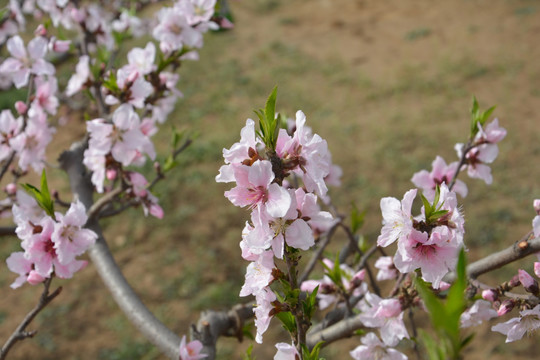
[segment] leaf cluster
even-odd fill
[[[489,118],[496,108],[496,106],[491,107],[485,111],[481,111],[477,100],[473,95],[473,104],[471,110],[471,131],[470,138],[473,139],[479,130],[478,124],[483,126],[487,120]]]
[[[462,339],[460,332],[460,317],[466,306],[465,291],[467,286],[466,265],[465,253],[462,248],[459,255],[456,271],[457,278],[448,291],[447,297],[445,302],[441,300],[431,291],[426,283],[419,278],[415,279],[416,288],[424,303],[429,313],[432,324],[437,332],[439,342],[434,337],[426,332],[422,332],[421,336],[427,353],[430,360],[460,359],[460,354],[465,345],[473,338],[470,336]]]
[[[259,129],[256,134],[262,139],[265,145],[268,149],[275,150],[278,136],[280,128],[280,117],[275,117],[275,107],[277,95],[277,85],[268,98],[266,102],[265,109],[254,110],[259,120]]]
[[[25,184],[21,184],[21,187],[31,196],[35,199],[40,207],[50,216],[54,219],[55,218],[54,211],[54,202],[51,197],[47,182],[45,170],[42,171],[41,180],[40,189],[39,189],[32,185],[27,183]]]
[[[444,204],[444,202],[438,205],[440,198],[440,187],[437,185],[434,199],[432,204],[427,200],[423,194],[421,194],[421,197],[424,207],[425,216],[426,220],[426,224],[430,225],[434,223],[443,216],[448,213],[448,210],[440,210]]]

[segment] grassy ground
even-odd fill
[[[236,303],[247,263],[240,258],[238,243],[247,212],[234,207],[222,196],[226,186],[213,182],[222,161],[221,150],[239,139],[239,131],[254,109],[262,106],[273,85],[279,85],[278,108],[291,116],[300,108],[307,114],[308,124],[328,141],[335,162],[344,168],[343,187],[333,190],[332,197],[342,213],[349,211],[351,200],[368,212],[364,235],[373,243],[380,231],[379,199],[383,196],[401,197],[411,186],[412,173],[427,168],[438,153],[449,162],[456,158],[452,145],[466,140],[469,123],[468,111],[473,93],[484,107],[497,104],[496,114],[509,134],[501,144],[499,157],[492,167],[495,182],[489,187],[477,180],[466,180],[470,194],[462,203],[467,222],[466,237],[471,261],[508,245],[528,231],[533,214],[532,199],[540,196],[538,157],[540,153],[540,126],[534,110],[540,105],[540,49],[536,46],[540,20],[540,6],[532,0],[474,0],[453,2],[352,0],[248,0],[230,2],[237,22],[234,31],[208,35],[200,61],[183,65],[180,87],[185,95],[170,122],[200,134],[193,145],[181,156],[181,166],[157,187],[167,215],[163,220],[143,219],[141,209],[133,209],[105,223],[106,235],[120,266],[146,304],[173,330],[183,335],[204,308],[222,309]],[[39,335],[14,349],[13,359],[157,359],[161,356],[138,334],[119,311],[90,265],[72,281],[58,281],[65,287],[61,296],[34,322]],[[29,285],[14,291],[8,287],[14,277],[5,270],[0,273],[0,338],[5,338],[36,300],[40,289]],[[468,358],[525,359],[538,351],[537,337],[504,346],[504,336],[490,332],[488,326],[474,341]],[[220,359],[238,359],[248,344],[226,339],[220,342]],[[281,336],[276,322],[264,345],[254,347],[259,359],[272,359],[272,344]],[[356,338],[326,352],[327,359],[340,359],[360,342]],[[0,242],[0,257],[4,259],[19,245],[11,238]],[[494,283],[511,275],[515,270],[501,270],[484,281]],[[166,152],[167,130],[156,143]],[[58,135],[65,144],[72,135]],[[532,260],[523,266],[530,271]]]

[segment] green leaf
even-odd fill
[[[244,360],[255,360],[255,358],[252,354],[253,348],[253,344],[250,344],[244,356]]]
[[[313,360],[318,360],[319,358],[319,353],[324,343],[324,341],[321,341],[317,343],[313,348],[310,355]]]
[[[174,159],[173,155],[169,155],[166,159],[164,164],[163,167],[163,171],[166,172],[167,172],[178,166],[179,163]]]
[[[273,129],[276,123],[275,113],[275,109],[277,93],[277,86],[275,86],[272,92],[268,98],[266,102],[265,109],[265,114],[268,125],[269,124]]]
[[[365,218],[367,212],[365,210],[360,212],[357,207],[355,203],[353,201],[350,215],[351,219],[351,232],[354,234],[363,226]]]
[[[432,211],[432,207],[430,203],[425,197],[422,193],[421,195],[421,199],[423,203],[426,220],[431,216]]]
[[[41,180],[41,185],[40,183],[41,188],[40,193],[41,191],[41,196],[45,210],[50,216],[54,218],[54,202],[51,197],[50,194],[47,181],[45,170],[42,171]]]
[[[434,338],[428,333],[422,329],[419,329],[420,338],[423,344],[426,351],[427,355],[430,360],[445,360],[444,354],[442,352]]]
[[[296,331],[296,321],[293,314],[290,312],[279,312],[279,313],[275,315],[281,322],[286,331],[290,333],[292,333]]]
[[[45,170],[43,170],[41,178],[41,189],[38,189],[34,186],[30,184],[21,184],[21,186],[29,195],[33,197],[41,208],[50,216],[54,219],[55,218],[54,211],[54,202],[51,198],[48,186],[46,177]]]
[[[274,150],[277,142],[277,138],[279,133],[279,118],[276,118],[275,113],[275,109],[277,94],[277,85],[268,98],[265,105],[265,109],[254,110],[259,120],[260,134],[266,147]]]
[[[415,278],[415,285],[417,290],[419,294],[423,300],[426,307],[429,313],[432,323],[437,330],[444,330],[446,326],[446,317],[447,319],[446,309],[443,305],[441,301],[436,297],[423,280],[419,278]]]
[[[447,298],[447,313],[449,317],[448,323],[455,327],[451,329],[453,333],[459,333],[460,317],[466,306],[465,295],[464,293],[467,287],[466,264],[465,252],[462,247],[459,254],[456,270],[457,277],[449,290]]]
[[[254,331],[254,323],[252,322],[247,322],[242,328],[242,334],[247,338],[253,341],[255,341],[255,336],[253,335]]]
[[[437,220],[442,217],[450,211],[447,210],[437,210],[439,211],[432,212],[429,216],[428,218],[426,215],[426,221],[429,223],[435,222]]]
[[[310,294],[308,291],[308,295],[304,301],[302,301],[302,304],[305,316],[306,316],[310,321],[316,308],[317,301],[316,300],[316,296],[318,292],[319,286],[315,286],[317,287]]]

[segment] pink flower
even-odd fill
[[[94,244],[97,238],[97,234],[90,230],[82,228],[86,223],[87,219],[85,206],[79,201],[72,203],[66,214],[56,213],[55,215],[57,221],[54,226],[54,230],[52,237],[59,262],[64,265],[68,264],[74,261],[75,257],[82,254],[90,247]]]
[[[203,348],[202,344],[199,340],[195,340],[190,342],[186,344],[186,339],[185,334],[181,340],[180,347],[180,351],[179,360],[196,360],[204,358],[208,356],[208,355],[200,353]]]
[[[444,183],[449,186],[456,172],[458,165],[458,161],[447,165],[443,158],[438,155],[432,164],[432,169],[431,174],[425,170],[422,170],[414,174],[411,180],[415,186],[422,188],[424,196],[431,202],[434,198],[436,186]],[[458,179],[455,183],[453,190],[458,193],[463,197],[466,197],[468,189],[465,183]]]
[[[102,193],[104,190],[103,185],[105,177],[105,169],[106,161],[105,154],[98,148],[92,147],[87,149],[86,149],[84,153],[83,164],[92,172],[91,179],[92,184],[95,186],[98,193]],[[90,121],[87,122],[87,126],[90,126]]]
[[[368,333],[367,335],[361,338],[362,345],[359,346],[350,352],[351,357],[356,360],[372,359],[383,360],[406,360],[407,356],[400,352],[396,350],[391,348],[387,348],[385,344],[381,342],[377,336],[373,333]]]
[[[438,288],[442,279],[448,272],[455,267],[460,246],[452,241],[452,236],[447,227],[436,227],[429,236],[428,233],[412,230],[408,238],[398,242],[398,250],[394,259],[394,263],[397,269],[404,274],[420,268],[422,272],[422,279],[432,283],[433,288]]]
[[[30,165],[36,172],[40,172],[44,165],[46,147],[52,139],[52,135],[55,129],[47,127],[45,114],[41,113],[34,117],[30,117],[24,132],[20,133],[15,137],[10,139],[9,143],[13,149],[17,152],[19,159],[18,163],[22,170],[27,170]]]
[[[220,168],[219,173],[216,177],[216,182],[232,182],[236,181],[234,175],[234,165],[239,165],[245,161],[249,161],[253,158],[258,158],[257,149],[258,145],[262,142],[255,136],[255,122],[251,119],[246,119],[246,125],[241,130],[241,137],[240,141],[232,145],[230,149],[223,149],[223,155],[226,165],[224,165]]]
[[[147,190],[148,182],[145,177],[141,174],[136,172],[128,172],[129,181],[131,182],[132,188],[127,192],[131,192],[140,203],[142,204],[145,216],[149,213],[153,216],[160,219],[163,218],[164,213],[162,208],[158,204],[158,200],[152,193]]]
[[[530,275],[524,270],[520,269],[519,268],[518,273],[519,281],[525,289],[526,291],[534,294],[538,294],[539,290],[538,282]]]
[[[117,85],[121,90],[124,97],[122,100],[124,104],[128,103],[137,108],[143,108],[145,99],[154,91],[154,87],[139,74],[138,69],[135,70],[128,67],[118,69],[117,74]],[[121,103],[119,99],[112,95],[106,95],[105,102],[109,105],[113,105]]]
[[[22,128],[23,123],[21,117],[15,119],[10,110],[3,110],[0,114],[0,162],[5,160],[11,155],[12,149],[9,143],[11,139],[19,134]]]
[[[326,141],[317,134],[313,135],[310,128],[305,126],[306,120],[305,114],[301,111],[297,111],[296,116],[296,129],[292,138],[287,135],[285,131],[280,132],[276,146],[276,151],[286,164],[294,170],[302,179],[306,188],[310,192],[316,192],[320,196],[325,196],[328,189],[324,180],[326,176],[330,173],[331,165],[331,158]]]
[[[533,220],[532,222],[533,228],[533,232],[535,237],[539,237],[540,235],[540,199],[535,199],[533,203],[535,210],[537,214]]]
[[[378,258],[374,265],[379,271],[376,278],[378,281],[396,279],[398,272],[393,263],[392,257],[388,256],[385,256]]]
[[[320,207],[317,202],[317,196],[312,193],[307,193],[301,188],[295,189],[295,194],[297,206],[297,210],[302,214],[302,218],[307,219],[307,223],[317,235],[323,233],[332,227],[337,221],[329,212],[320,210]]]
[[[265,251],[259,256],[257,260],[249,264],[247,270],[245,277],[245,282],[241,289],[240,296],[254,295],[258,293],[268,286],[273,279],[272,273],[275,266],[272,251]]]
[[[23,240],[21,244],[25,250],[25,257],[34,263],[34,269],[39,275],[45,278],[49,277],[54,272],[59,278],[71,278],[74,273],[86,266],[86,261],[75,260],[63,264],[59,261],[52,236],[54,229],[55,221],[46,215],[38,224],[40,232],[34,234],[28,238]]]
[[[7,258],[6,262],[8,267],[10,271],[17,273],[20,276],[9,286],[14,289],[15,289],[21,286],[27,281],[33,285],[42,282],[46,278],[38,274],[33,269],[33,262],[25,257],[23,252],[14,252]]]
[[[498,292],[494,289],[487,289],[482,291],[482,298],[491,302],[493,302],[497,300],[498,298]]]
[[[257,306],[254,308],[255,318],[256,316],[255,323],[257,329],[256,338],[256,342],[260,344],[262,343],[262,336],[267,329],[271,320],[273,316],[273,312],[274,308],[272,302],[276,301],[276,296],[273,291],[268,288],[265,288],[259,292],[255,294]]]
[[[162,8],[157,14],[158,20],[158,24],[153,30],[153,37],[160,42],[160,48],[165,53],[169,53],[173,51],[179,50],[186,46],[190,48],[198,48],[202,47],[202,33],[191,27],[187,21],[185,12],[178,6],[175,6],[171,8]]]
[[[540,277],[540,262],[535,262],[534,265],[534,271],[536,276],[539,277]]]
[[[82,55],[79,60],[78,64],[76,66],[76,72],[71,77],[66,88],[66,95],[71,96],[80,91],[87,82],[91,80],[90,76],[89,57],[86,55]]]
[[[486,126],[484,130],[479,122],[478,124],[479,132],[476,134],[475,139],[476,142],[485,142],[494,144],[500,141],[505,137],[507,133],[506,129],[499,126],[498,119],[496,118]]]
[[[127,32],[127,30],[130,30],[134,37],[138,37],[142,36],[147,32],[146,27],[142,20],[137,17],[130,14],[128,10],[123,10],[119,18],[112,22],[112,27],[115,31],[120,33]]]
[[[385,247],[397,240],[406,238],[412,230],[412,218],[411,209],[413,201],[417,193],[417,189],[412,189],[405,194],[401,202],[395,198],[391,197],[381,198],[380,205],[383,217],[383,227],[377,241],[377,246]]]
[[[7,40],[7,48],[12,57],[7,58],[0,66],[0,72],[5,73],[11,76],[13,82],[18,89],[27,85],[29,77],[31,73],[38,75],[52,75],[56,72],[54,66],[44,60],[47,50],[48,43],[46,39],[42,37],[37,37],[31,40],[28,45],[28,52],[24,45],[23,40],[17,35]]]
[[[379,328],[381,336],[385,344],[389,346],[396,346],[402,338],[409,338],[408,333],[403,321],[403,312],[400,303],[398,299],[382,299],[375,294],[367,293],[362,301],[358,305],[362,312],[359,316],[365,326]]]
[[[460,320],[462,328],[479,325],[485,321],[498,316],[497,312],[492,307],[490,301],[478,300],[468,309],[462,313]]]
[[[512,342],[521,339],[526,332],[531,333],[540,328],[540,305],[536,305],[532,310],[524,310],[520,312],[520,317],[513,318],[506,322],[498,324],[492,327],[491,330],[499,332],[507,336],[506,342]]]
[[[185,11],[187,20],[190,25],[196,25],[203,22],[208,22],[214,13],[214,8],[217,0],[185,0],[180,2],[179,3],[180,7]]]
[[[276,360],[295,360],[299,358],[299,355],[296,349],[293,345],[285,343],[278,343],[276,344],[277,352],[273,359]]]
[[[58,99],[55,95],[58,90],[57,81],[55,77],[50,77],[46,80],[40,77],[36,77],[35,82],[37,87],[36,92],[35,98],[31,105],[29,112],[29,116],[33,116],[33,111],[45,111],[52,115],[56,114],[59,103]]]
[[[144,49],[140,48],[134,48],[128,52],[127,58],[129,64],[125,67],[129,70],[128,73],[136,71],[142,76],[150,73],[153,69],[155,67],[154,62],[156,50],[155,46],[153,42],[148,42]]]
[[[266,160],[258,160],[252,166],[240,165],[233,168],[234,174],[237,184],[237,186],[229,191],[225,192],[225,196],[235,205],[240,207],[247,206],[253,208],[257,206],[263,206],[271,217],[284,217],[291,205],[291,196],[287,190],[277,184],[271,182],[275,179],[272,170],[272,164]]]
[[[71,40],[59,40],[54,37],[50,39],[49,45],[49,49],[52,51],[59,53],[63,53],[68,51],[71,44]]]

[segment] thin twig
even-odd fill
[[[37,314],[51,302],[55,298],[61,293],[63,287],[58,287],[53,293],[49,294],[49,290],[52,279],[52,277],[44,281],[44,289],[35,308],[30,311],[2,347],[0,355],[0,360],[4,360],[10,350],[17,342],[33,336],[38,332],[36,331],[31,331],[29,332],[25,331],[26,327],[30,324]]]
[[[15,231],[16,227],[12,226],[10,227],[0,227],[0,236],[12,236],[16,235]]]
[[[99,212],[102,208],[114,200],[115,197],[123,192],[125,190],[121,187],[118,187],[113,190],[109,192],[105,195],[96,201],[87,212],[88,219],[93,219]]]
[[[299,283],[300,284],[307,280],[308,277],[311,273],[315,267],[321,256],[323,252],[329,243],[335,232],[338,226],[338,223],[336,223],[328,230],[323,240],[319,244],[318,248],[311,258],[302,275],[300,276]]]
[[[540,251],[540,237],[536,238],[532,238],[534,233],[531,231],[509,247],[505,249],[487,256],[479,260],[472,263],[467,266],[467,273],[470,278],[475,278],[483,274],[496,269],[532,254]],[[455,280],[455,273],[451,272],[442,279],[447,282],[451,282]]]

